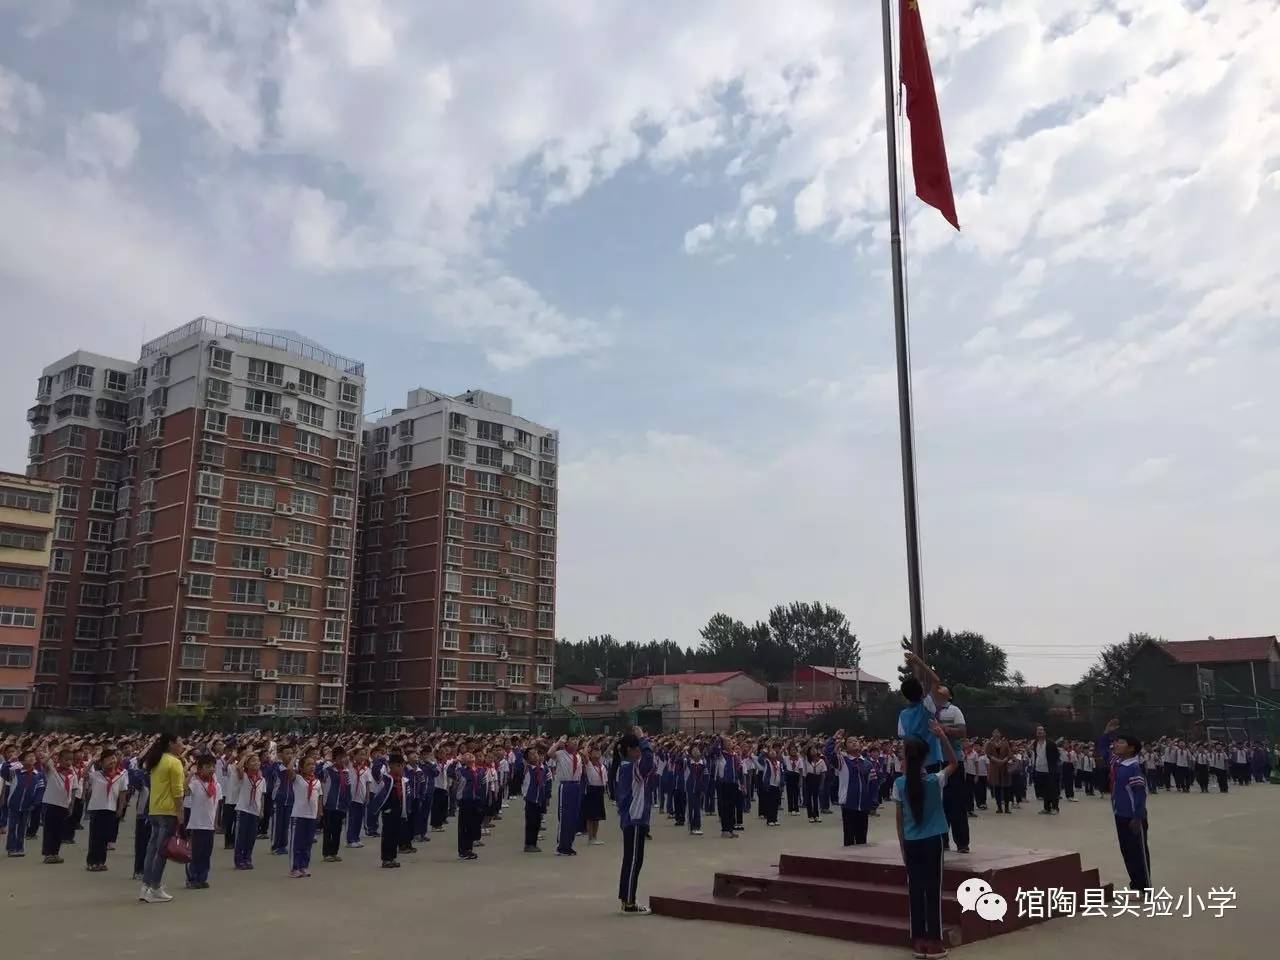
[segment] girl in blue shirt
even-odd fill
[[[941,909],[943,872],[943,843],[949,829],[943,804],[943,786],[957,768],[955,750],[935,720],[930,727],[943,748],[946,765],[939,773],[929,773],[925,771],[930,747],[918,737],[906,737],[903,742],[903,760],[904,774],[895,780],[892,795],[896,808],[897,833],[908,877],[911,931],[914,957],[935,960],[948,956],[942,937]]]

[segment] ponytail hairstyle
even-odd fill
[[[142,758],[141,765],[145,770],[151,770],[155,768],[169,748],[178,739],[175,734],[166,732],[158,735]]]
[[[915,737],[906,737],[903,741],[903,750],[906,769],[904,773],[908,805],[915,823],[922,824],[924,817],[925,795],[924,773],[925,759],[928,749],[923,740]]]

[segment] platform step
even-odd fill
[[[908,890],[901,884],[885,884],[773,873],[748,873],[720,872],[715,875],[713,895],[720,898],[757,902],[785,903],[839,911],[856,911],[875,915],[906,916],[909,908]],[[953,893],[943,893],[943,922],[960,923],[961,907]]]
[[[764,927],[851,941],[896,946],[909,944],[910,926],[906,917],[892,917],[784,903],[717,897],[700,888],[690,888],[671,895],[650,896],[650,905],[655,914],[680,919],[709,920]],[[960,943],[959,930],[947,926],[943,932],[956,944]]]
[[[998,874],[1004,881],[1027,887],[1061,885],[1052,883],[1054,879],[1080,876],[1082,867],[1078,853],[1063,851],[1031,851],[994,848],[971,854],[949,853],[944,860],[944,887],[953,889],[966,879],[975,876],[989,879]],[[796,875],[857,882],[906,886],[906,874],[897,845],[884,843],[848,848],[838,854],[781,854],[778,866],[780,875]]]

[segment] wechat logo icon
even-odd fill
[[[1005,897],[993,892],[991,885],[980,878],[973,877],[965,881],[957,888],[956,895],[963,912],[974,911],[983,919],[992,922],[1003,921],[1008,909]]]

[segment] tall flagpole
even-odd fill
[[[917,506],[912,405],[903,270],[895,116],[895,93],[894,53],[892,39],[891,0],[881,0],[883,47],[885,108],[889,185],[890,232],[901,456],[905,520],[912,651],[923,657],[923,611]]]

